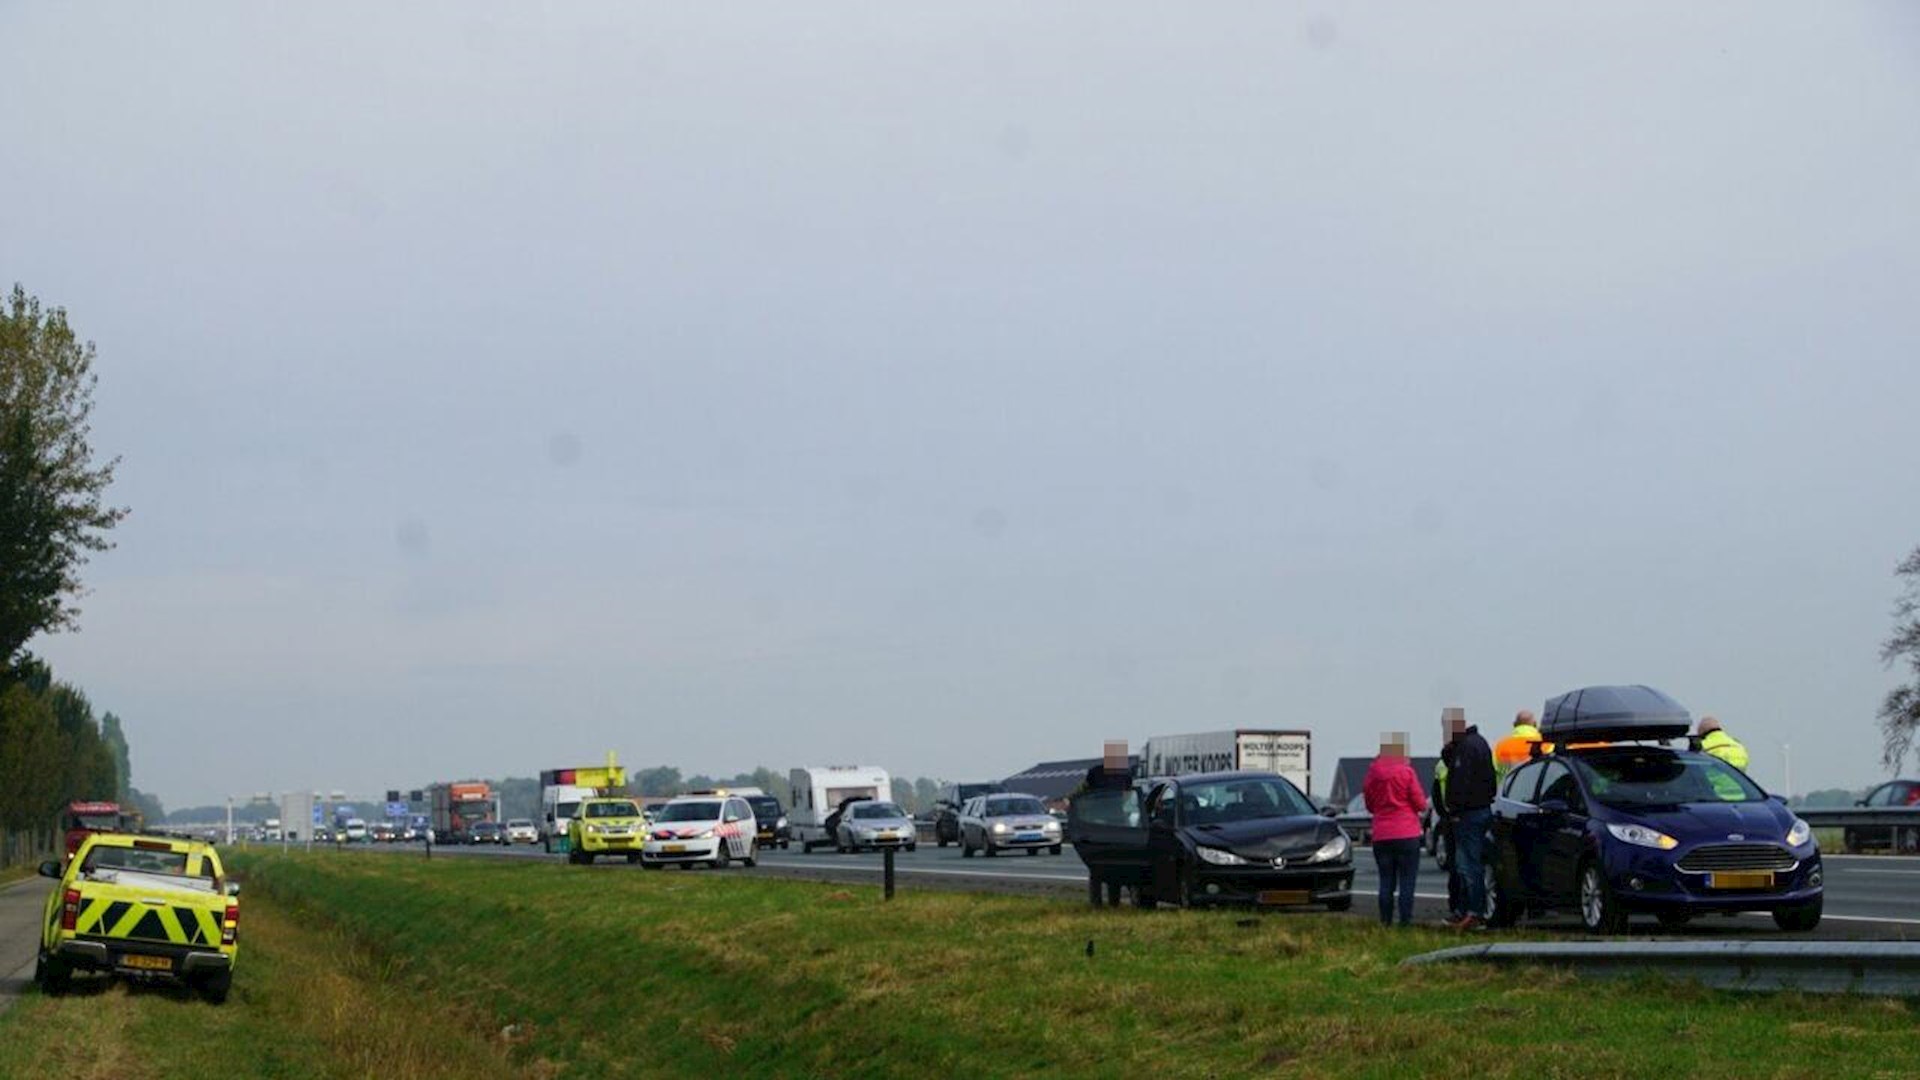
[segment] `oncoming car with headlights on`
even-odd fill
[[[1164,902],[1183,907],[1217,904],[1320,905],[1337,912],[1352,907],[1352,843],[1336,822],[1320,814],[1292,782],[1270,771],[1235,771],[1140,780],[1125,786],[1087,790],[1074,796],[1069,825],[1071,839],[1095,883],[1131,887],[1140,906],[1153,907]]]
[[[845,853],[892,848],[913,851],[917,849],[917,828],[910,816],[895,803],[876,800],[864,800],[851,803],[846,807],[836,828],[836,850]]]
[[[646,828],[639,806],[629,798],[594,798],[584,800],[568,823],[569,839],[568,862],[578,864],[590,864],[602,855],[624,856],[630,863],[638,859]]]
[[[1031,856],[1044,849],[1055,855],[1061,854],[1063,841],[1061,826],[1047,811],[1039,799],[1031,795],[1015,793],[977,795],[965,802],[959,817],[961,855],[970,858],[977,850],[990,857],[1001,851],[1024,849]]]
[[[740,796],[688,796],[671,800],[656,811],[640,855],[642,868],[653,869],[672,864],[688,866],[703,862],[719,870],[737,859],[750,868],[757,864],[758,850],[756,819],[748,802]]]

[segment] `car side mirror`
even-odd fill
[[[235,882],[229,882],[226,886],[225,892],[228,897],[238,897],[241,891],[241,887],[239,883]]]
[[[56,860],[45,860],[38,864],[37,872],[40,876],[55,879],[61,878],[61,866]]]
[[[1319,812],[1322,817],[1329,819],[1337,819],[1339,815],[1338,809],[1332,805],[1326,805],[1321,808]]]

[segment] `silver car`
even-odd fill
[[[1035,796],[1015,793],[979,795],[964,804],[960,817],[960,844],[963,857],[970,857],[978,850],[991,857],[1003,850],[1025,849],[1031,856],[1046,848],[1054,855],[1062,854],[1062,826]]]
[[[886,848],[902,848],[911,852],[917,848],[917,835],[915,823],[900,807],[890,802],[864,800],[847,805],[836,830],[836,850],[843,853]]]

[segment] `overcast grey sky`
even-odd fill
[[[82,631],[33,646],[129,725],[136,783],[177,805],[262,789],[377,789],[622,757],[704,771],[865,760],[908,775],[1002,776],[1040,759],[1098,754],[1101,739],[1250,725],[1312,728],[1322,791],[1333,761],[1400,727],[1433,753],[1443,704],[1497,729],[1519,708],[1588,682],[1646,681],[1727,722],[1774,787],[1790,740],[1796,789],[1874,780],[1894,563],[1920,540],[1914,431],[1920,372],[1920,7],[1913,4],[1134,4],[1084,4],[0,5],[0,277],[67,309],[100,348],[97,447],[125,458],[115,496],[134,511],[91,573]]]

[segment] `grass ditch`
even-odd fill
[[[1644,1076],[1808,1077],[1901,1075],[1920,1054],[1915,1008],[1907,1002],[1791,995],[1738,995],[1655,982],[1583,983],[1559,972],[1509,973],[1476,967],[1400,969],[1401,958],[1460,940],[1439,930],[1385,931],[1358,917],[1090,910],[1067,902],[964,893],[907,892],[884,904],[876,888],[756,878],[751,871],[650,873],[505,860],[406,860],[374,854],[343,857],[237,856],[249,882],[235,997],[223,1010],[152,991],[107,991],[126,1023],[103,1043],[140,1046],[148,1073],[115,1070],[127,1057],[71,1061],[73,1076],[135,1076],[221,1070],[241,1076],[834,1076],[1249,1076],[1385,1076],[1467,1071],[1483,1077]],[[0,1074],[40,1059],[63,1024],[112,1024],[84,1001],[29,998],[0,1023]]]

